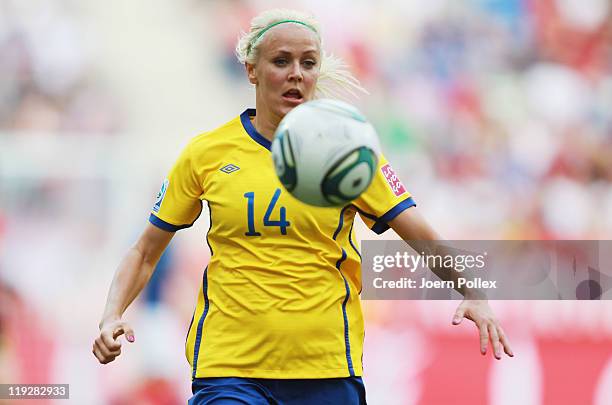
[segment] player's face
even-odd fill
[[[320,44],[316,34],[306,27],[294,24],[282,24],[273,28],[267,33],[259,46],[259,55],[255,65],[246,64],[250,82],[256,85],[257,100],[258,104],[280,120],[294,107],[313,98],[320,67]]]

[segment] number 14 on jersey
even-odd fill
[[[279,227],[282,235],[287,235],[287,228],[291,225],[286,219],[286,207],[279,207],[279,219],[275,220],[271,219],[272,214],[282,191],[277,187],[268,205],[263,220],[263,226],[268,227]],[[261,233],[256,231],[255,217],[254,213],[255,209],[255,192],[248,192],[243,195],[247,200],[247,221],[248,231],[244,233],[247,236],[261,236]]]

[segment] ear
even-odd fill
[[[250,83],[256,85],[257,83],[257,79],[255,71],[255,65],[247,62],[245,62],[245,65],[248,77]]]

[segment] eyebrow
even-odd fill
[[[282,49],[274,52],[274,54],[290,55],[293,53],[291,52],[286,50],[282,50]],[[311,53],[318,54],[317,49],[313,48],[311,48],[301,53],[303,54],[307,54]]]

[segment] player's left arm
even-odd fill
[[[464,299],[455,312],[452,322],[455,325],[459,325],[464,317],[473,321],[478,328],[480,336],[480,348],[482,355],[486,354],[488,344],[490,340],[495,358],[501,359],[501,348],[509,356],[513,357],[513,353],[508,340],[498,321],[489,305],[487,300],[478,295],[478,291],[466,289],[460,292],[464,295]],[[388,223],[391,228],[417,252],[424,252],[433,253],[438,251],[439,246],[436,242],[442,239],[419,213],[415,206],[403,211]],[[458,273],[447,267],[437,267],[431,269],[437,276],[444,280],[454,280]]]

